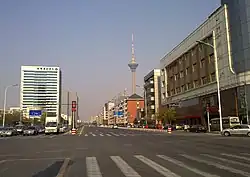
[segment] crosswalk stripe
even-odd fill
[[[115,136],[119,136],[119,135],[112,132],[109,133]]]
[[[114,161],[117,166],[122,172],[126,177],[141,177],[135,170],[124,161],[121,157],[117,156],[111,156],[110,158]]]
[[[112,136],[110,134],[106,134],[108,136]]]
[[[120,134],[120,135],[124,136],[128,136],[125,134]]]
[[[250,154],[248,153],[242,153],[240,154],[250,156]]]
[[[250,161],[250,158],[248,157],[244,157],[236,155],[229,154],[223,153],[221,153],[221,155],[231,157],[240,159],[248,161]]]
[[[218,163],[213,162],[201,159],[195,157],[191,157],[191,156],[184,154],[182,154],[180,155],[190,160],[196,161],[200,163],[204,163],[210,166],[213,166],[217,168],[231,172],[231,173],[240,174],[243,176],[249,177],[250,175],[250,173],[240,170],[230,167],[222,165]]]
[[[85,134],[85,136],[88,136],[88,134]]]
[[[201,171],[200,170],[189,166],[177,160],[171,158],[164,155],[156,155],[160,158],[170,162],[181,167],[188,169],[188,170],[200,175],[206,177],[219,177],[219,176],[205,172]]]
[[[86,162],[87,172],[87,176],[90,177],[102,177],[102,175],[100,171],[100,170],[96,157],[86,157]]]
[[[100,136],[105,136],[102,134],[100,134]]]
[[[164,167],[149,159],[141,155],[135,155],[135,157],[144,163],[149,166],[162,175],[166,177],[180,177],[180,176],[176,174]]]
[[[96,136],[96,135],[92,133],[92,136]]]
[[[243,163],[235,161],[234,161],[227,159],[219,157],[214,156],[207,154],[201,154],[201,155],[214,159],[229,163],[237,165],[244,166],[250,168],[250,165],[248,164]]]

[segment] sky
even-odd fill
[[[137,69],[137,85],[143,85],[143,77],[154,68],[159,68],[160,60],[163,56],[169,52],[202,23],[220,4],[220,0],[122,0],[52,0],[21,0],[4,0],[0,2],[0,108],[3,108],[4,96],[4,89],[7,85],[20,83],[20,71],[21,65],[33,65],[56,66],[60,66],[63,74],[63,90],[69,90],[78,94],[80,100],[79,105],[79,111],[80,119],[86,120],[100,112],[104,103],[111,99],[126,88],[129,95],[131,92],[131,75],[128,64],[131,59],[131,35],[134,34],[134,40],[136,61],[139,65]],[[19,87],[8,89],[7,104],[8,107],[19,106]],[[136,93],[141,94],[142,92],[139,88]]]

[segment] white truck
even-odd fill
[[[58,134],[59,132],[59,127],[58,118],[56,117],[46,117],[45,126],[45,135],[52,134]]]

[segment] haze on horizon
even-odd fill
[[[97,114],[105,102],[109,100],[126,88],[131,94],[131,74],[128,65],[131,59],[131,34],[134,33],[135,53],[136,61],[139,65],[137,69],[137,84],[142,85],[144,76],[151,70],[159,66],[160,59],[177,45],[205,20],[220,4],[220,0],[161,0],[157,1],[149,0],[123,1],[108,0],[104,1],[90,0],[83,1],[79,0],[70,1],[66,0],[56,0],[52,1],[48,0],[37,1],[27,0],[0,1],[0,68],[0,108],[3,108],[4,94],[4,89],[7,85],[20,83],[20,71],[21,65],[43,65],[47,66],[56,65],[62,68],[63,82],[63,89],[78,93],[80,100],[80,107],[79,112],[81,120],[87,120],[89,116]],[[7,106],[19,106],[19,88],[12,88],[8,92]],[[138,95],[142,93],[142,90],[137,90]]]

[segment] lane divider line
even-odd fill
[[[63,164],[60,169],[59,172],[56,177],[65,177],[66,175],[67,170],[69,166],[70,158],[66,158],[63,163]]]

